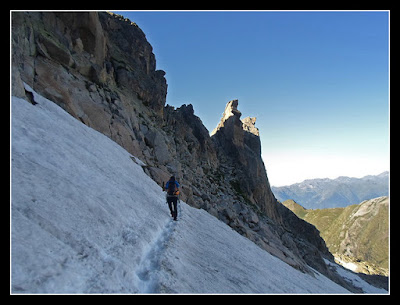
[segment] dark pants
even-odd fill
[[[177,209],[177,200],[178,198],[174,196],[170,196],[172,197],[167,197],[167,201],[171,214],[172,217],[176,220],[178,212]],[[173,202],[173,206],[172,204]]]

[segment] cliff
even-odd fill
[[[73,116],[93,128],[108,136],[129,151],[139,157],[143,157],[142,136],[140,132],[140,112],[143,117],[154,116],[161,121],[162,119],[167,89],[165,71],[155,70],[156,64],[151,45],[147,41],[143,32],[133,23],[126,21],[115,15],[94,12],[82,13],[49,13],[33,12],[27,13],[13,12],[12,17],[12,67],[13,75],[12,90],[14,95],[23,97],[25,92],[20,79],[45,96],[58,104]]]
[[[312,274],[309,265],[343,285],[347,285],[325,265],[323,257],[333,260],[317,230],[291,214],[288,209],[278,204],[271,190],[261,156],[261,145],[255,118],[240,119],[237,99],[228,103],[220,123],[211,136],[195,113],[192,105],[184,105],[176,109],[166,104],[167,84],[164,71],[157,70],[155,57],[145,35],[136,24],[117,15],[104,12],[43,13],[39,12],[12,12],[12,95],[33,101],[32,94],[25,89],[23,81],[44,97],[55,102],[75,118],[107,136],[146,163],[145,172],[161,186],[173,173],[182,185],[182,200],[194,207],[204,209],[259,246],[299,270]]]
[[[233,179],[230,182],[236,192],[242,195],[244,200],[251,204],[253,204],[269,217],[277,222],[281,221],[276,209],[276,200],[271,190],[267,176],[264,164],[261,157],[261,144],[258,130],[255,126],[256,118],[246,118],[240,121],[241,113],[238,109],[238,100],[232,100],[227,104],[219,124],[213,131],[211,135],[217,147],[220,147],[221,157],[228,164],[235,165],[232,169],[232,175]]]

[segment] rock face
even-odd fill
[[[162,120],[167,88],[165,72],[155,69],[156,64],[151,45],[147,41],[144,34],[137,25],[112,14],[92,12],[84,13],[69,13],[13,12],[12,17],[12,40],[13,94],[19,96],[25,95],[20,78],[34,89],[55,102],[87,125],[105,134],[137,156],[143,158],[142,135],[138,133],[141,123],[139,113],[144,117],[153,116],[160,121]]]
[[[299,270],[312,273],[308,264],[337,282],[342,281],[326,267],[321,257],[333,259],[316,229],[298,218],[285,207],[278,204],[271,190],[261,156],[261,145],[255,118],[240,119],[237,100],[230,101],[227,105],[221,121],[211,136],[194,112],[192,105],[183,105],[176,109],[166,104],[167,85],[164,71],[156,69],[156,61],[151,47],[141,29],[134,23],[117,15],[104,12],[43,13],[39,12],[12,12],[12,94],[24,98],[29,97],[30,93],[25,91],[23,82],[45,97],[55,102],[83,123],[108,136],[146,164],[144,171],[160,185],[174,174],[182,185],[181,199],[195,207],[204,209],[261,247]]]
[[[241,112],[237,110],[238,100],[232,100],[227,104],[221,120],[218,125],[211,134],[217,146],[221,148],[223,153],[221,157],[226,163],[234,165],[232,174],[234,178],[231,183],[237,192],[243,195],[244,199],[250,203],[255,205],[270,218],[276,221],[280,221],[276,208],[276,200],[271,190],[266,173],[265,167],[261,157],[261,143],[259,137],[259,130],[254,126],[256,118],[246,118],[242,121],[240,120]]]

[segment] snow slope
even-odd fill
[[[11,293],[268,293],[349,293],[344,289],[316,272],[314,276],[301,273],[263,250],[206,212],[181,203],[179,221],[172,222],[162,189],[143,172],[138,160],[110,139],[79,122],[53,103],[45,99],[26,86],[27,90],[32,91],[37,104],[33,105],[22,99],[12,97],[12,168],[11,233],[12,240]]]

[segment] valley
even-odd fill
[[[313,209],[306,209],[293,200],[287,200],[282,203],[292,211],[299,217],[312,224],[320,231],[321,236],[325,241],[328,248],[338,262],[348,267],[354,271],[368,274],[389,275],[389,198],[386,196],[376,198],[364,201],[356,205],[350,205],[344,208]]]

